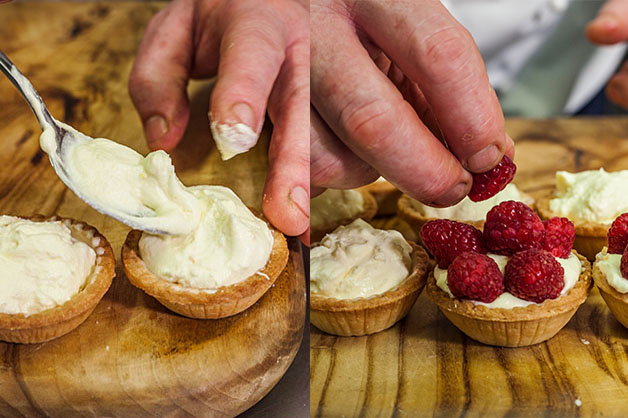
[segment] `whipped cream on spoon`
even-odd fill
[[[40,146],[48,155],[52,165],[59,178],[80,198],[98,211],[130,226],[154,234],[187,234],[195,228],[200,218],[200,208],[196,197],[188,191],[176,176],[169,155],[162,151],[156,151],[144,157],[132,149],[105,138],[92,138],[53,118],[31,83],[0,50],[0,69],[20,91],[32,109],[43,131],[40,140]]]

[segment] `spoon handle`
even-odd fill
[[[0,69],[21,93],[31,108],[37,119],[43,131],[46,126],[56,126],[54,120],[39,95],[30,82],[17,68],[4,53],[0,49]]]

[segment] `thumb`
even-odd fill
[[[141,41],[129,79],[129,93],[142,121],[147,142],[150,149],[162,149],[169,151],[173,149],[183,136],[189,117],[189,103],[186,91],[192,59],[193,49],[192,29],[194,8],[192,3],[179,0],[175,0],[151,19]]]

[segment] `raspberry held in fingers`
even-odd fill
[[[495,195],[506,187],[512,180],[516,172],[516,164],[507,156],[505,154],[499,164],[492,169],[484,173],[473,173],[473,184],[468,196],[472,201],[476,202],[485,200]]]

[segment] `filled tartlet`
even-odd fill
[[[367,190],[350,190],[329,189],[312,199],[310,203],[310,218],[311,242],[318,242],[327,234],[333,231],[339,226],[346,225],[357,219],[362,219],[369,222],[377,213],[377,204],[375,199]]]
[[[426,292],[448,319],[469,337],[486,344],[510,347],[525,346],[540,343],[554,336],[569,320],[587,297],[591,286],[591,269],[588,261],[572,249],[575,228],[567,218],[556,218],[543,222],[531,209],[521,202],[505,201],[488,211],[483,232],[470,225],[448,220],[437,220],[426,223],[421,231],[423,241],[438,263],[429,276]]]
[[[195,186],[187,189],[198,199],[200,210],[200,221],[190,234],[180,235],[155,235],[135,230],[130,232],[122,249],[122,259],[125,272],[130,282],[152,296],[169,309],[182,315],[194,318],[215,319],[234,315],[247,309],[263,296],[286,266],[289,254],[285,238],[282,234],[254,215],[230,189],[219,186]]]
[[[406,315],[412,307],[424,286],[429,265],[429,260],[426,253],[421,247],[406,241],[398,231],[387,231],[376,229],[360,218],[348,225],[340,227],[324,237],[320,244],[313,247],[310,256],[310,319],[312,324],[323,331],[331,334],[343,336],[354,336],[372,334],[389,328]]]
[[[484,222],[486,215],[491,208],[500,203],[509,200],[520,201],[529,206],[534,206],[534,198],[520,191],[515,184],[510,183],[502,191],[483,201],[474,202],[469,197],[465,197],[462,201],[453,206],[445,208],[435,208],[424,204],[411,198],[405,194],[398,200],[398,216],[403,219],[414,228],[420,229],[426,222],[437,219],[449,219],[472,225],[479,229],[483,228]]]
[[[628,243],[628,213],[624,213],[614,221],[609,229],[607,236],[607,245],[597,254],[593,269],[593,279],[607,305],[617,320],[626,327],[628,327],[628,252],[625,250]]]
[[[543,220],[558,216],[568,217],[574,224],[576,234],[574,248],[590,260],[594,260],[596,256],[606,244],[606,238],[608,230],[613,220],[623,213],[628,211],[628,196],[623,191],[628,188],[628,170],[615,172],[608,172],[601,169],[572,173],[562,171],[556,172],[556,187],[551,195],[538,199],[536,207]]]
[[[365,190],[373,196],[377,203],[377,215],[384,215],[382,216],[394,215],[397,211],[397,203],[402,194],[395,186],[390,183],[383,177],[379,177],[375,182],[362,187],[357,190]]]
[[[109,288],[115,273],[115,261],[110,244],[96,229],[84,223],[70,219],[35,217],[30,219],[7,216],[0,216],[0,340],[21,343],[37,343],[51,340],[67,333],[79,326],[91,313]]]

